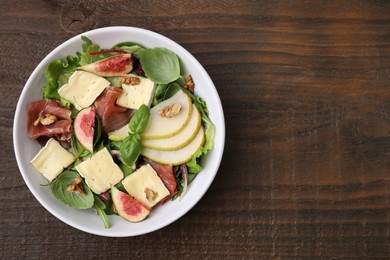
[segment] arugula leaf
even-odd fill
[[[94,201],[93,208],[95,208],[97,212],[100,216],[102,218],[104,225],[106,229],[110,228],[111,225],[109,220],[108,219],[105,211],[106,207],[106,204],[101,200],[99,196],[95,195],[94,196]]]
[[[141,65],[142,63],[142,68],[148,78],[154,82],[158,84],[167,84],[176,80],[181,77],[180,72],[180,63],[177,54],[165,48],[152,48],[143,50],[139,53],[140,59]]]
[[[42,89],[44,98],[60,100],[61,98],[58,93],[58,89],[63,85],[59,85],[66,83],[68,78],[75,70],[79,65],[78,58],[70,55],[65,58],[66,59],[61,60],[61,59],[51,61],[48,66],[45,72],[46,82]]]
[[[144,104],[142,104],[139,108],[134,114],[131,118],[129,124],[129,128],[132,133],[136,133],[141,134],[147,126],[150,115],[150,111],[149,107]]]
[[[67,190],[68,186],[74,183],[75,179],[81,176],[77,172],[73,171],[65,171],[59,175],[51,184],[51,188],[52,192],[57,199],[61,201],[65,204],[71,207],[80,209],[84,209],[91,208],[94,203],[94,199],[93,194],[88,186],[82,181],[82,187],[85,194],[83,195],[76,192]]]

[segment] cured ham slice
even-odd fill
[[[116,105],[116,101],[118,97],[122,94],[123,90],[118,87],[111,86],[106,88],[102,94],[96,99],[95,104],[97,114],[101,120],[102,128],[105,133],[109,133],[122,127],[128,123],[130,119],[134,112],[134,110],[124,108]]]
[[[171,165],[167,165],[161,164],[149,159],[145,158],[146,162],[148,162],[152,167],[155,170],[167,189],[169,190],[170,194],[170,195],[165,198],[161,201],[162,204],[170,199],[178,192],[176,180],[173,171],[173,166]]]
[[[71,137],[71,131],[72,127],[71,123],[71,111],[64,107],[58,102],[54,100],[42,99],[31,103],[28,107],[28,138],[35,140],[42,136],[50,137],[54,137],[59,140],[66,141]],[[51,123],[46,125],[42,123],[37,119],[46,117],[48,116],[55,116],[55,120]]]

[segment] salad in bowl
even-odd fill
[[[76,228],[95,234],[109,236],[129,236],[147,233],[167,225],[187,212],[205,193],[217,172],[222,155],[224,140],[224,124],[222,107],[214,86],[204,69],[190,54],[177,44],[161,35],[142,29],[127,27],[110,27],[94,30],[74,37],[57,48],[43,60],[27,82],[17,106],[14,129],[15,154],[24,179],[36,198],[57,217]]]

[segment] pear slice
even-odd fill
[[[200,127],[198,132],[194,139],[186,146],[180,149],[172,151],[157,150],[149,148],[145,148],[145,147],[141,150],[141,154],[146,157],[152,160],[163,164],[178,165],[189,161],[194,153],[203,145],[205,139],[203,127]]]
[[[149,139],[140,141],[144,147],[151,148],[157,150],[177,150],[189,144],[195,137],[201,125],[201,117],[199,112],[195,105],[193,104],[192,114],[188,123],[179,133],[173,136],[167,138],[157,139]]]
[[[109,133],[108,134],[108,138],[113,141],[121,141],[126,138],[129,134],[130,129],[129,128],[128,123],[121,128],[116,130]]]
[[[178,133],[186,126],[190,119],[192,112],[192,101],[190,97],[181,90],[175,94],[175,95],[168,99],[151,108],[149,120],[147,125],[144,131],[141,135],[142,139],[158,139],[170,137]],[[171,117],[165,117],[160,115],[159,113],[162,109],[175,103],[181,105],[181,108],[179,113]]]

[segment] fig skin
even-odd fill
[[[121,191],[113,186],[111,189],[111,195],[116,212],[123,218],[131,222],[138,222],[144,220],[148,216],[151,211],[151,209],[146,206],[142,203],[138,201],[131,196],[126,193]]]
[[[95,62],[90,64],[88,64],[78,68],[80,70],[86,71],[102,77],[108,77],[121,76],[130,72],[133,68],[133,62],[132,55],[128,53],[124,54],[121,54],[109,57]]]
[[[76,138],[79,142],[85,149],[91,153],[93,153],[93,143],[94,131],[96,111],[94,107],[83,108],[77,115],[74,121],[74,131]]]

